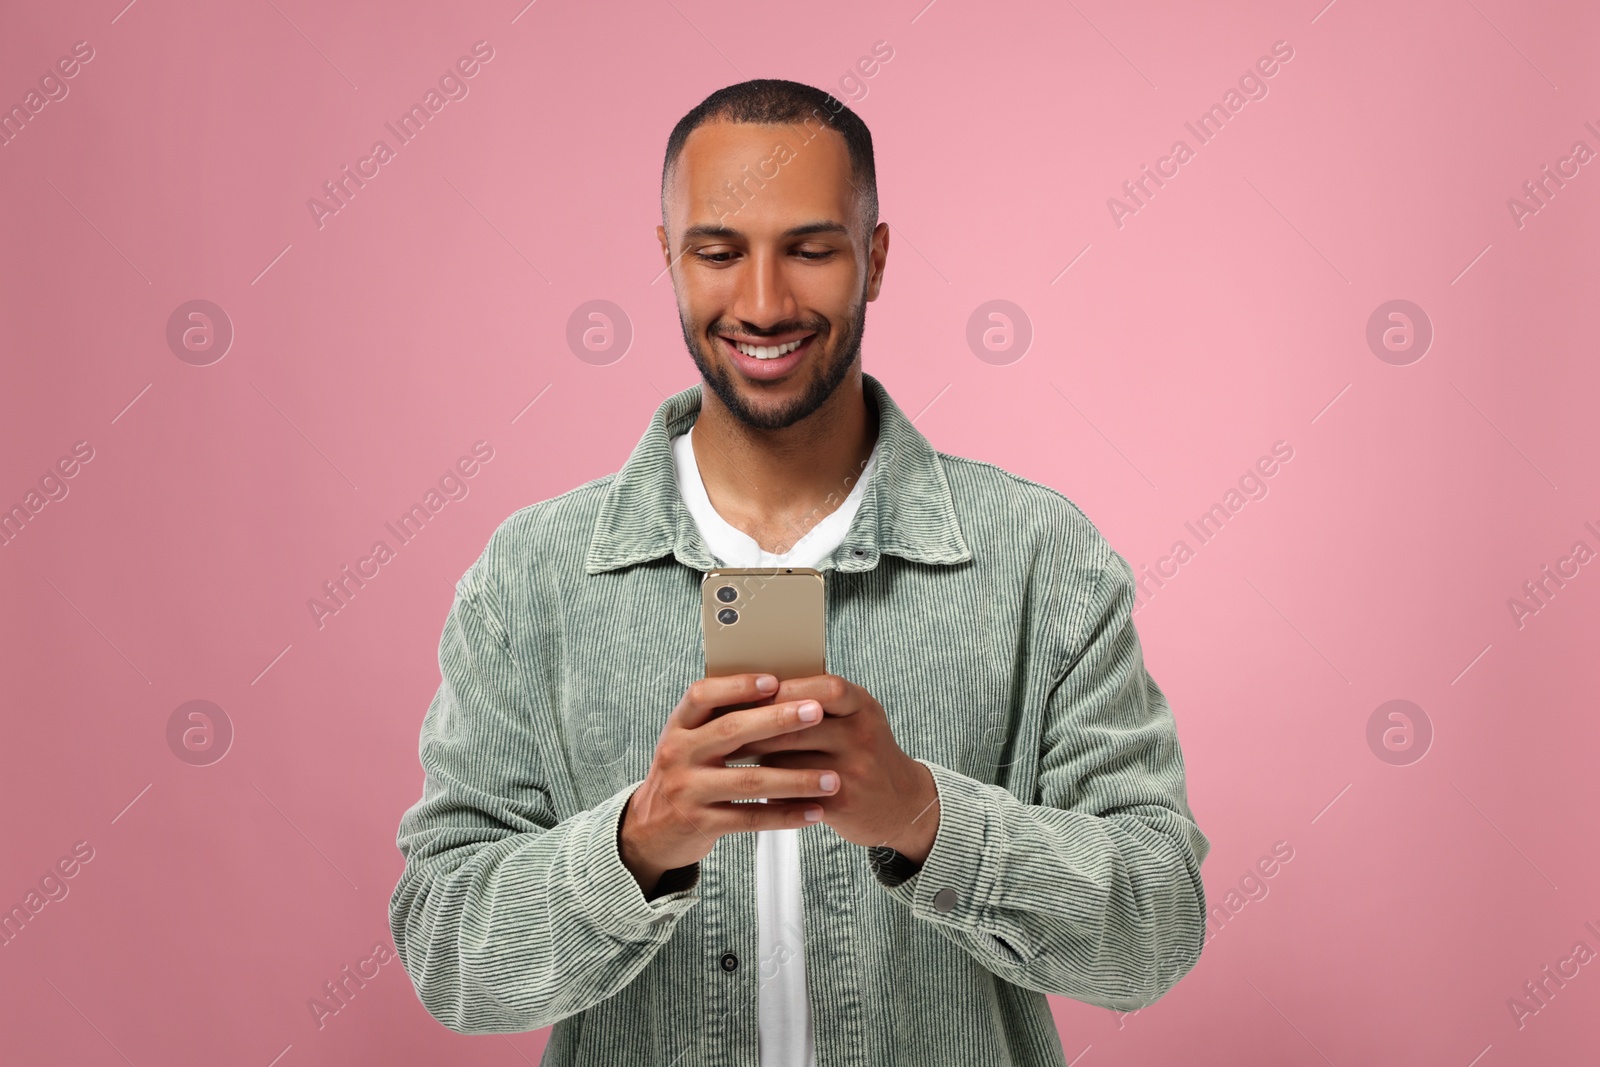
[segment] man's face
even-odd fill
[[[813,122],[807,126],[739,124],[718,121],[698,127],[687,139],[666,194],[667,227],[657,227],[664,254],[671,264],[685,342],[707,384],[732,414],[751,427],[780,430],[808,416],[823,404],[857,364],[867,302],[878,296],[888,241],[886,224],[879,224],[869,241],[858,212],[844,137]],[[768,351],[739,350],[740,342]]]

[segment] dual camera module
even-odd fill
[[[715,590],[716,599],[723,604],[731,604],[739,598],[740,593],[734,584],[721,584]],[[740,617],[739,611],[732,607],[723,607],[717,610],[715,617],[719,623],[725,626],[737,623]],[[743,572],[742,581],[747,583],[754,580],[758,588],[766,584],[758,575],[778,572],[758,571]],[[793,568],[784,568],[782,573],[793,574]]]
[[[737,599],[739,593],[733,585],[723,585],[716,590],[716,596],[719,601],[725,604],[731,603]],[[731,625],[737,622],[739,615],[738,611],[731,607],[724,607],[718,610],[716,617],[719,622],[724,625]]]

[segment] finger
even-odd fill
[[[831,796],[839,790],[840,774],[828,769],[786,769],[751,765],[720,768],[701,768],[694,771],[689,781],[688,793],[694,804],[712,805],[731,801],[807,799]]]
[[[820,821],[825,813],[824,808],[820,805],[803,801],[779,801],[767,803],[731,803],[713,806],[707,809],[708,828],[719,837],[733,832],[773,830],[808,826]]]
[[[816,700],[822,704],[826,714],[833,716],[855,715],[869,705],[871,698],[865,689],[837,675],[825,674],[803,678],[785,680],[779,686],[774,696],[774,700],[785,701],[808,698]]]
[[[722,762],[732,752],[744,745],[771,736],[800,731],[824,720],[823,709],[817,701],[800,700],[726,712],[690,732],[685,742],[687,758],[693,763]]]
[[[773,696],[778,686],[777,678],[769,674],[747,673],[703,678],[692,682],[669,718],[682,728],[695,729],[713,717],[716,709],[735,704],[759,701]]]
[[[819,749],[796,748],[757,754],[748,757],[738,756],[741,760],[759,758],[759,765],[766,768],[785,768],[794,769],[809,768],[838,770],[843,757],[840,752]]]
[[[843,753],[848,747],[857,743],[849,732],[840,728],[843,724],[842,719],[825,717],[819,724],[747,742],[734,751],[727,753],[724,758],[731,761],[746,760],[769,755],[786,754],[797,751],[810,751],[832,755]]]

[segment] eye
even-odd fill
[[[716,263],[723,263],[727,261],[726,257],[730,257],[736,253],[729,252],[706,253],[696,252],[693,254],[703,262]]]
[[[820,252],[798,251],[797,254],[807,260],[813,261],[826,259],[836,255],[833,250]]]

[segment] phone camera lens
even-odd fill
[[[722,608],[717,613],[717,618],[719,622],[725,625],[731,625],[737,622],[738,617],[738,613],[735,609],[729,608]]]
[[[737,599],[738,593],[737,589],[733,586],[729,585],[725,585],[717,589],[716,594],[718,600],[724,603],[729,603]]]

